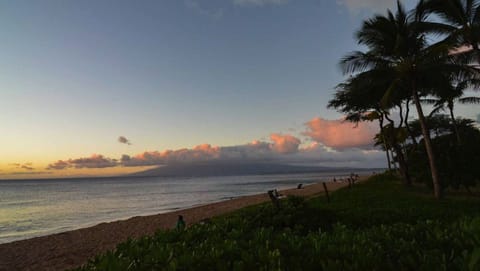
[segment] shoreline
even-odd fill
[[[122,220],[101,223],[94,226],[38,237],[0,244],[0,270],[63,270],[78,267],[85,263],[91,258],[112,249],[129,238],[138,238],[145,235],[153,235],[157,230],[173,228],[179,214],[183,215],[188,226],[199,222],[205,219],[226,214],[241,208],[270,201],[267,193],[239,197],[159,214],[144,216],[137,216]],[[278,191],[285,195],[294,195],[308,197],[324,194],[322,182],[305,186],[301,190],[296,188]],[[329,192],[348,186],[348,182],[325,182]],[[360,181],[367,178],[363,176]]]

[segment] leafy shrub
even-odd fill
[[[159,231],[154,236],[131,240],[119,245],[117,249],[96,257],[79,270],[434,270],[480,270],[480,218],[478,214],[479,200],[467,198],[446,200],[440,202],[430,199],[428,191],[416,190],[407,190],[387,177],[379,175],[370,182],[332,193],[332,203],[327,204],[324,197],[306,201],[295,196],[282,201],[278,210],[267,204],[246,208],[226,216],[213,219],[207,224],[196,224],[184,231]]]
[[[329,210],[307,203],[303,197],[289,196],[286,200],[282,200],[280,209],[275,208],[270,204],[266,204],[253,208],[247,208],[228,216],[223,220],[217,220],[215,221],[227,229],[235,228],[240,226],[249,230],[261,227],[271,228],[275,230],[281,230],[288,228],[297,232],[306,233],[312,231],[316,231],[320,228],[324,229],[330,229],[332,225],[337,219],[334,211]]]
[[[465,270],[479,266],[478,253],[480,246],[479,234],[480,218],[475,219],[464,219],[459,222],[447,225],[439,221],[423,221],[413,225],[401,223],[390,225],[381,225],[367,229],[356,230],[341,224],[335,224],[331,232],[312,232],[306,235],[295,234],[290,230],[276,231],[271,228],[259,228],[249,232],[237,229],[227,232],[215,225],[203,225],[195,226],[184,232],[167,231],[158,233],[154,236],[126,242],[118,246],[117,250],[96,258],[81,270],[265,270],[431,270],[440,268],[442,270]]]

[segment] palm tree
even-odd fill
[[[384,129],[387,127],[394,127],[394,121],[388,117],[389,113],[388,110],[396,105],[392,103],[385,103],[381,104],[382,97],[384,96],[384,91],[389,85],[394,78],[390,76],[394,74],[387,69],[375,69],[377,70],[366,71],[351,78],[344,83],[337,85],[337,91],[333,99],[329,101],[328,108],[334,108],[347,115],[346,120],[356,123],[362,121],[373,121],[378,120],[379,122],[381,141],[386,152],[389,170],[391,166],[389,151],[391,149],[395,152],[400,168],[400,172],[406,185],[411,185],[411,179],[409,174],[405,156],[397,136],[395,134],[398,129]],[[385,118],[391,123],[385,127],[384,123]]]
[[[479,83],[478,80],[466,80],[455,85],[453,84],[445,86],[437,91],[435,94],[438,97],[435,99],[422,99],[422,103],[432,104],[434,107],[429,116],[431,117],[434,114],[442,110],[446,107],[448,108],[451,121],[452,125],[457,141],[460,146],[461,143],[461,138],[459,133],[458,128],[457,122],[454,113],[454,106],[456,102],[463,104],[480,104],[480,97],[476,97],[472,96],[466,97],[463,96],[466,89],[470,87],[476,87],[480,85],[480,81]]]
[[[421,2],[418,8],[419,11],[434,14],[441,18],[443,22],[438,22],[429,24],[428,29],[433,32],[441,34],[445,34],[448,36],[445,41],[449,41],[458,48],[467,46],[471,46],[473,50],[480,54],[480,49],[479,45],[480,39],[480,1],[476,0],[427,0]]]
[[[451,44],[443,43],[429,44],[425,30],[427,27],[423,24],[428,15],[419,9],[409,16],[401,4],[397,1],[397,12],[394,14],[389,10],[386,16],[378,15],[364,22],[362,27],[357,34],[358,43],[367,47],[367,52],[354,52],[346,56],[341,62],[344,73],[358,76],[366,73],[373,74],[378,70],[387,71],[392,79],[387,88],[383,89],[384,94],[381,100],[382,104],[389,104],[400,98],[410,97],[415,105],[421,126],[433,181],[434,193],[437,198],[441,198],[441,191],[440,182],[435,160],[435,156],[424,114],[419,98],[435,93],[436,89],[449,83],[453,77],[457,80],[469,78],[477,74],[474,68],[459,62],[460,57],[450,54]],[[423,1],[419,2],[419,7],[423,7]],[[383,80],[377,77],[371,80]],[[463,61],[469,60],[466,57]]]

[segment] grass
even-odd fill
[[[118,246],[116,250],[96,257],[80,270],[433,270],[480,270],[480,202],[478,198],[454,195],[441,201],[433,199],[431,192],[421,187],[404,188],[392,175],[379,175],[364,183],[332,193],[330,204],[323,196],[307,200],[293,196],[281,202],[279,211],[269,204],[248,207],[224,216],[213,219],[208,224],[196,225],[184,231],[160,231],[154,236],[129,241]]]
[[[440,201],[436,200],[432,195],[432,191],[424,187],[415,186],[411,187],[405,187],[393,175],[377,175],[364,184],[355,186],[352,190],[346,189],[341,190],[332,194],[332,201],[329,205],[321,198],[316,198],[310,203],[319,208],[333,211],[338,215],[341,222],[351,225],[360,226],[371,226],[381,224],[389,224],[401,222],[406,223],[414,223],[419,220],[436,219],[447,221],[451,221],[465,216],[478,215],[480,210],[480,198],[465,196],[459,196],[455,193],[451,193],[444,199]]]

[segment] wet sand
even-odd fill
[[[129,238],[135,238],[146,235],[152,235],[159,229],[166,229],[174,227],[178,214],[183,215],[188,226],[204,219],[222,215],[244,207],[265,202],[270,200],[267,193],[255,195],[246,196],[162,214],[135,217],[125,220],[99,224],[91,227],[45,236],[8,243],[0,245],[0,270],[63,270],[80,266],[85,263],[91,258],[99,254],[115,248],[117,244],[125,241]],[[295,195],[308,197],[325,193],[322,183],[305,186],[301,189],[290,189],[279,192],[285,195]],[[327,183],[328,192],[348,186],[346,182]]]

